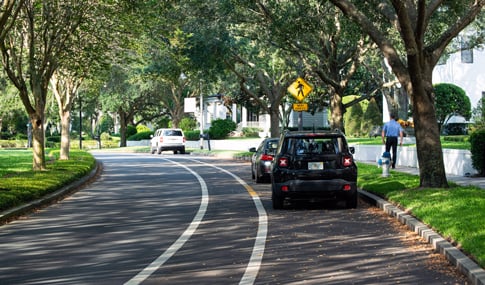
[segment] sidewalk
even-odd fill
[[[464,186],[468,186],[470,185],[478,187],[485,189],[485,177],[474,177],[460,176],[451,174],[447,174],[447,179],[450,183],[450,181],[457,183],[459,185]],[[392,177],[392,171],[395,171],[407,173],[420,176],[419,175],[419,170],[418,168],[402,166],[396,166],[396,168],[395,169],[391,169],[390,174]],[[369,164],[371,163],[375,164],[375,162],[369,162]]]

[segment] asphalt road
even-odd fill
[[[411,235],[396,226],[373,208],[361,201],[357,209],[349,210],[330,204],[325,205],[301,204],[279,211],[271,209],[270,184],[253,184],[248,162],[164,153],[160,155],[95,152],[95,157],[103,163],[103,172],[97,180],[60,202],[0,228],[0,284],[250,284],[465,284],[465,280]]]

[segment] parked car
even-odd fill
[[[256,183],[260,183],[264,181],[269,181],[271,168],[271,165],[273,161],[273,157],[277,148],[278,144],[279,138],[265,138],[260,144],[257,149],[253,147],[248,150],[254,153],[251,158],[251,167],[252,179],[254,179]]]
[[[186,139],[182,130],[181,129],[163,128],[155,131],[155,132],[151,139],[151,153],[154,154],[155,152],[159,154],[163,151],[171,150],[175,154],[179,153],[184,154],[185,152],[185,147]]]
[[[306,200],[315,201],[325,200],[344,201],[347,208],[356,208],[358,203],[357,180],[357,174],[358,170],[353,158],[354,148],[348,146],[345,135],[338,131],[332,132],[286,132],[281,135],[279,145],[274,158],[271,174],[272,199],[273,209],[282,209],[286,201]]]

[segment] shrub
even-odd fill
[[[211,126],[209,129],[209,134],[211,139],[223,139],[227,137],[230,132],[235,130],[237,126],[235,122],[234,122],[230,119],[217,119],[211,122]]]
[[[186,140],[195,141],[199,140],[200,138],[200,131],[198,130],[195,130],[191,131],[184,131],[184,134],[186,138]]]
[[[185,117],[180,121],[179,126],[184,132],[184,133],[195,129],[197,126],[197,121],[194,119],[189,117]],[[200,131],[199,132],[200,134]]]
[[[131,125],[128,125],[126,128],[126,137],[129,137],[137,133],[136,127]]]
[[[100,136],[101,140],[106,141],[111,139],[111,137],[109,133],[105,132],[103,132]]]
[[[361,125],[361,134],[364,135],[370,134],[371,130],[376,126],[381,126],[382,124],[382,114],[376,102],[375,98],[371,98],[371,99],[363,115],[363,117]]]
[[[444,141],[457,142],[467,142],[469,140],[469,136],[467,135],[459,135],[457,136],[444,136],[443,139]]]
[[[349,108],[347,112],[344,116],[345,118],[345,127],[346,133],[350,136],[360,136],[361,127],[361,123],[363,120],[363,113],[364,115],[362,108],[360,104],[355,104]]]
[[[150,128],[146,127],[148,126],[142,125],[137,125],[136,127],[137,133],[145,132],[150,131],[151,131]]]
[[[110,116],[102,116],[99,125],[99,132],[104,133],[102,132],[106,132],[110,133],[114,128],[114,122],[112,117]]]
[[[49,142],[56,143],[60,143],[61,141],[61,136],[48,136],[47,138],[46,136],[46,141]]]
[[[245,127],[241,129],[244,137],[259,137],[259,132],[260,132],[263,130],[259,128],[249,127]]]
[[[471,152],[472,164],[474,168],[478,170],[478,171],[481,176],[485,176],[485,129],[479,129],[470,135]]]
[[[151,138],[151,134],[152,135],[155,133],[152,131],[141,131],[143,132],[139,132],[127,138],[127,140],[134,141],[146,140]]]

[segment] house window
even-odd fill
[[[464,63],[473,63],[473,49],[469,48],[468,42],[462,42],[461,45],[461,62]]]

